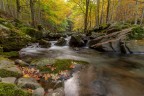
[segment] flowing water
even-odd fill
[[[22,58],[30,57],[33,58],[40,57],[49,58],[70,59],[81,60],[89,62],[90,64],[85,66],[82,70],[77,72],[73,74],[73,77],[65,81],[64,84],[65,95],[68,96],[144,96],[144,55],[140,54],[126,55],[122,55],[111,53],[101,53],[91,49],[85,48],[81,48],[77,50],[75,50],[67,46],[59,47],[54,45],[50,48],[40,48],[36,46],[38,45],[33,45],[33,46],[25,48],[23,48],[20,52]],[[56,41],[52,41],[53,44]]]

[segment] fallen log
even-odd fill
[[[97,40],[96,41],[100,39],[112,37],[115,37],[113,36],[117,37],[118,34],[125,34],[131,32],[132,28],[127,28],[129,29],[124,29],[124,30],[112,33],[107,35],[101,36],[93,40]]]
[[[124,40],[125,39],[127,34],[132,31],[130,30],[133,28],[128,28],[130,29],[127,29],[117,32],[104,36],[99,37],[93,40],[99,40],[100,39],[113,37],[114,35],[118,35],[114,38],[116,39],[113,39],[106,41],[95,44],[90,47],[94,48],[98,47],[104,44],[110,43],[120,40]]]

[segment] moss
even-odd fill
[[[37,39],[41,39],[42,37],[42,32],[30,27],[22,27],[21,30],[25,33],[32,37]]]
[[[4,53],[3,52],[3,47],[0,46],[0,54]]]
[[[7,58],[14,57],[18,57],[19,55],[20,54],[16,51],[12,51],[10,52],[3,52],[2,55]]]
[[[137,27],[133,28],[131,34],[129,36],[130,39],[143,39],[144,37],[144,28],[140,26],[135,26]]]
[[[70,70],[73,69],[69,67],[72,65],[77,64],[88,64],[88,62],[82,61],[73,60],[69,59],[57,59],[52,66],[56,68],[56,69],[52,71],[51,69],[46,66],[37,66],[38,69],[43,72],[56,73],[61,72],[59,71]]]
[[[0,83],[0,96],[31,96],[31,94],[21,89],[18,89],[16,85],[12,84],[4,83]]]
[[[17,72],[9,71],[5,69],[0,69],[0,77],[4,78],[5,77],[20,77],[22,75]]]
[[[0,23],[6,22],[6,19],[2,18],[0,18]]]
[[[8,34],[7,33],[8,37],[4,37],[0,38],[1,47],[3,47],[4,51],[17,51],[24,47],[26,46],[24,45],[27,45],[30,41],[31,43],[31,37],[24,33],[23,33],[19,30],[15,29],[11,29],[11,30]]]

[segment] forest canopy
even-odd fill
[[[105,26],[107,24],[118,23],[122,23],[137,24],[141,25],[143,24],[144,10],[144,4],[143,0],[0,0],[0,8],[1,12],[5,12],[9,14],[9,16],[13,17],[31,26],[35,27],[39,25],[44,26],[44,28],[45,28],[51,32],[73,31],[81,31],[79,32],[90,30],[97,27],[101,26]]]

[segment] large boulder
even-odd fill
[[[31,41],[31,37],[27,35],[19,30],[15,29],[11,29],[5,26],[0,24],[0,46],[3,47],[4,52],[5,51],[17,51],[24,47],[26,46],[24,45],[26,45]]]
[[[61,37],[65,37],[68,36],[64,33],[56,33],[50,32],[52,33],[48,33],[45,37],[46,38],[49,40],[57,40],[61,38]]]
[[[82,47],[86,45],[86,44],[83,39],[83,36],[79,35],[75,35],[71,36],[71,38],[69,42],[69,46],[74,47]]]
[[[42,39],[39,41],[39,45],[43,48],[47,48],[51,47],[51,43],[49,41]]]
[[[0,77],[18,77],[22,76],[22,71],[19,69],[18,68],[14,63],[14,62],[6,58],[0,57]]]
[[[33,78],[21,78],[19,79],[18,80],[17,85],[21,88],[27,88],[34,89],[34,90],[38,88],[41,88],[41,85]]]
[[[64,38],[65,37],[62,37],[54,44],[58,46],[62,46],[66,45],[66,41],[67,42]]]

